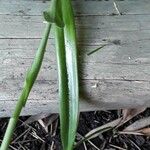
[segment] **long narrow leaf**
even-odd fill
[[[58,68],[59,86],[59,97],[60,113],[60,117],[61,137],[63,148],[63,149],[67,150],[68,142],[68,137],[69,119],[69,105],[68,86],[68,77],[66,63],[66,55],[65,46],[64,35],[64,31],[63,26],[59,26],[64,24],[63,23],[62,12],[61,5],[61,1],[59,0],[52,0],[51,5],[51,9],[47,10],[49,11],[44,12],[44,15],[45,19],[53,25],[55,30],[56,48],[57,64]]]
[[[50,33],[51,25],[50,23],[47,23],[43,36],[43,37],[40,43],[39,47],[37,51],[33,62],[32,65],[27,74],[26,77],[23,88],[21,95],[17,103],[13,114],[10,120],[6,131],[2,142],[0,150],[7,150],[10,142],[16,125],[20,114],[23,107],[24,107],[30,92],[35,81],[39,72],[43,59],[46,47],[49,34]]]
[[[68,139],[68,146],[66,150],[72,150],[76,134],[77,127],[78,123],[78,105],[79,95],[78,82],[78,78],[77,59],[77,52],[76,41],[75,24],[72,7],[71,2],[71,0],[61,0],[62,8],[62,12],[64,24],[64,35],[65,43],[66,57],[66,61],[68,77],[69,96],[69,120]]]
[[[59,97],[60,103],[59,101],[60,109],[60,117],[61,137],[63,148],[64,150],[67,149],[68,141],[68,137],[69,119],[69,104],[68,87],[68,79],[66,63],[66,58],[65,45],[64,36],[64,32],[63,28],[60,28],[56,22],[54,23],[55,29],[56,49],[57,63],[58,68],[59,86]],[[57,19],[58,17],[60,21],[61,20],[60,24],[63,24],[62,16],[61,1],[56,0],[52,0],[53,4],[52,7],[56,7],[57,5],[57,9],[52,8],[57,12],[53,12],[53,14],[55,14],[54,20],[59,20]]]
[[[64,150],[65,148],[66,150],[68,143],[68,131],[69,125],[68,127],[69,117],[68,118],[69,110],[69,106],[68,89],[68,84],[67,72],[65,58],[65,53],[64,39],[63,29],[56,27],[56,47],[57,61],[58,67],[59,85],[59,95],[60,103],[59,101],[60,109],[60,120],[61,134],[61,138]]]
[[[52,10],[53,10],[52,14],[54,22],[56,34],[56,50],[58,67],[59,83],[59,87],[60,109],[60,116],[61,134],[61,138],[64,150],[69,150],[73,149],[73,146],[75,138],[77,126],[78,116],[78,85],[77,66],[77,52],[76,48],[75,29],[73,15],[69,19],[67,15],[72,13],[71,6],[71,4],[66,7],[66,3],[69,4],[68,2],[64,3],[65,4],[65,8],[63,11],[63,1],[57,0],[53,0],[52,3]],[[59,24],[64,24],[64,27],[61,28],[58,24],[58,20],[59,20]],[[69,10],[66,15],[66,8],[70,8],[67,11]],[[57,8],[53,8],[56,7],[57,5]]]

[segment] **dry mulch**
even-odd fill
[[[51,125],[50,124],[46,130],[40,123],[36,121],[32,123],[24,125],[23,123],[29,118],[29,116],[27,117],[20,117],[17,127],[14,133],[14,136],[12,142],[10,146],[10,150],[62,150],[61,144],[60,137],[59,119],[55,120]],[[149,150],[150,148],[150,139],[148,136],[130,135],[120,134],[120,135],[111,131],[102,134],[98,137],[91,140],[83,145],[83,144],[79,147],[76,149],[81,150],[94,150],[99,150],[97,149],[104,150],[126,150],[124,149],[131,150]],[[81,113],[80,116],[78,131],[78,135],[84,136],[86,133],[95,128],[102,125],[107,123],[120,117],[120,111],[116,111],[112,110],[114,111],[100,111]],[[0,119],[0,140],[2,140],[8,121],[8,118],[2,118],[4,119]],[[120,128],[123,128],[129,124],[141,118],[149,116],[150,112],[150,109],[147,109],[146,111],[139,115],[135,117],[122,127]]]

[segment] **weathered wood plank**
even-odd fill
[[[82,66],[83,64],[83,69],[82,67],[80,68],[79,72],[82,79],[87,79],[85,80],[92,79],[111,79],[122,80],[120,79],[127,80],[136,80],[143,81],[141,80],[150,81],[150,77],[149,79],[150,73],[150,66],[149,64],[141,65],[129,65],[115,64],[111,64],[93,63],[85,63],[79,65]],[[21,65],[19,66],[6,66],[0,67],[1,73],[1,80],[8,79],[16,79],[23,78],[27,71],[27,67],[28,68],[30,67],[25,65]],[[40,80],[57,80],[57,69],[56,65],[46,65],[49,63],[46,63],[41,71],[41,72],[38,78]]]
[[[50,3],[48,1],[36,0],[24,0],[20,2],[21,1],[15,0],[0,0],[0,14],[4,14],[21,15],[41,15],[41,13],[48,7],[46,6]],[[113,4],[113,0],[106,1],[104,0],[100,1],[94,0],[96,1],[90,0],[74,0],[73,2],[75,13],[78,15],[112,15],[117,14],[117,12]],[[122,0],[117,0],[116,3],[121,14],[150,14],[150,5],[149,0]]]
[[[80,97],[80,110],[85,111],[89,110],[110,109],[118,109],[128,107],[141,107],[146,106],[144,105],[150,106],[149,96],[150,86],[150,82],[138,81],[131,81],[111,80],[86,80],[81,82],[80,89],[81,92]],[[30,95],[29,100],[27,104],[22,113],[22,115],[26,115],[39,113],[44,112],[58,112],[58,100],[57,102],[58,96],[58,87],[56,83],[58,82],[54,81],[45,81],[41,80],[43,81],[37,81]],[[0,116],[10,116],[12,111],[14,108],[16,101],[21,90],[23,80],[7,80],[2,83],[1,84],[0,89],[1,93],[0,99],[1,97],[0,104]],[[131,104],[133,105],[128,105]]]
[[[80,100],[81,106],[80,110],[82,111],[104,109],[115,109],[129,107],[133,107],[150,106],[149,96],[150,98],[150,65],[150,53],[149,49],[150,37],[150,28],[149,24],[150,18],[150,0],[132,0],[116,1],[119,11],[124,15],[113,15],[117,13],[113,5],[113,1],[91,1],[77,0],[73,2],[75,11],[77,31],[78,37],[79,57],[80,89],[81,93]],[[10,116],[21,90],[26,71],[32,62],[34,55],[41,37],[43,26],[41,12],[47,8],[48,1],[42,2],[42,0],[22,0],[21,2],[16,0],[0,0],[0,67],[0,116]],[[52,34],[47,50],[41,72],[29,98],[27,105],[21,115],[26,115],[49,111],[50,112],[58,112],[58,97],[57,74],[55,51],[53,35]],[[104,44],[106,45],[100,50],[88,56],[86,55],[94,49],[99,47]]]
[[[1,0],[0,3],[2,4],[0,10],[0,14],[4,14],[23,15],[41,15],[41,14],[47,7],[49,3],[49,1],[45,1],[45,3],[42,2],[42,0],[40,1],[36,1],[24,0],[24,1],[20,3],[20,2],[16,0],[14,1],[6,0],[5,2]],[[94,15],[100,14],[98,15],[114,14],[116,13],[116,10],[115,10],[112,2],[100,2],[102,3],[88,1],[88,2],[82,0],[78,0],[78,1],[73,2],[75,13],[78,15],[85,14],[83,15],[87,15],[91,14]],[[93,6],[95,8],[95,6],[98,4],[102,4],[98,6],[100,7],[96,7],[96,9],[93,10]],[[10,4],[11,2],[11,6]],[[86,8],[85,6],[86,4]]]
[[[142,64],[149,64],[150,62],[149,40],[148,39],[142,40],[123,42],[125,41],[118,41],[118,45],[113,40],[100,50],[88,56],[88,53],[101,46],[102,45],[107,43],[106,41],[102,41],[102,39],[98,40],[98,39],[93,41],[92,39],[84,39],[84,41],[83,42],[79,42],[78,46],[79,52],[79,61],[83,63],[92,63],[92,62],[112,64],[127,64],[131,65]],[[38,39],[1,39],[0,42],[0,64],[3,64],[3,66],[20,66],[25,64],[30,65],[34,56],[40,40]],[[50,65],[55,63],[56,61],[54,40],[50,39],[44,59],[44,61],[48,63]],[[87,44],[90,43],[89,45]]]
[[[77,17],[76,20],[77,32],[80,39],[85,38],[92,38],[99,39],[106,38],[106,36],[115,37],[115,35],[119,35],[123,38],[127,38],[128,37],[123,37],[127,34],[132,37],[137,36],[136,38],[138,38],[138,34],[140,34],[139,38],[145,37],[146,35],[149,36],[150,32],[150,27],[148,22],[150,21],[150,15],[146,15],[146,17],[145,17],[138,15],[127,15],[123,16],[95,16]],[[0,38],[41,38],[41,31],[44,27],[45,26],[43,22],[41,21],[43,20],[41,16],[18,16],[4,15],[0,15],[0,21],[1,19],[0,26],[0,30],[1,30],[0,34]]]

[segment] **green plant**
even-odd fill
[[[77,52],[76,43],[75,26],[73,13],[71,4],[71,0],[52,0],[52,3],[48,10],[44,12],[44,17],[47,22],[46,28],[42,39],[38,49],[35,56],[33,63],[26,76],[26,77],[21,95],[17,103],[13,114],[10,120],[0,148],[2,150],[8,149],[9,144],[11,140],[16,124],[22,109],[25,105],[30,92],[35,81],[41,66],[43,60],[44,54],[48,39],[51,27],[52,24],[55,28],[56,42],[56,49],[58,69],[59,81],[59,86],[60,108],[60,115],[61,133],[61,137],[64,150],[72,150],[75,138],[77,128],[78,120],[78,106],[79,92],[78,85]]]
[[[12,116],[9,121],[6,132],[5,133],[1,146],[0,150],[7,150],[10,142],[16,125],[20,114],[22,109],[25,105],[30,92],[35,81],[39,72],[43,59],[46,47],[47,42],[51,27],[51,25],[49,22],[46,26],[43,37],[41,41],[38,49],[35,56],[33,63],[31,67],[28,71],[26,77],[23,87],[22,92],[19,99],[17,103],[14,111]]]

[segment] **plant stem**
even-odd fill
[[[75,24],[72,7],[71,2],[71,0],[61,0],[62,8],[62,12],[64,24],[64,35],[65,43],[66,57],[66,61],[68,77],[69,98],[69,119],[68,138],[68,146],[66,150],[72,150],[75,139],[78,122],[78,104],[79,96],[78,81],[78,77],[77,58],[77,52],[76,39]]]
[[[50,23],[47,23],[42,40],[41,41],[38,49],[36,53],[35,58],[31,67],[26,76],[26,77],[23,88],[21,95],[16,105],[15,109],[11,118],[9,121],[4,137],[2,142],[0,150],[7,150],[11,141],[12,136],[14,131],[20,114],[23,107],[24,107],[30,92],[35,81],[39,72],[43,59],[47,43],[49,34],[50,33],[51,25]]]

